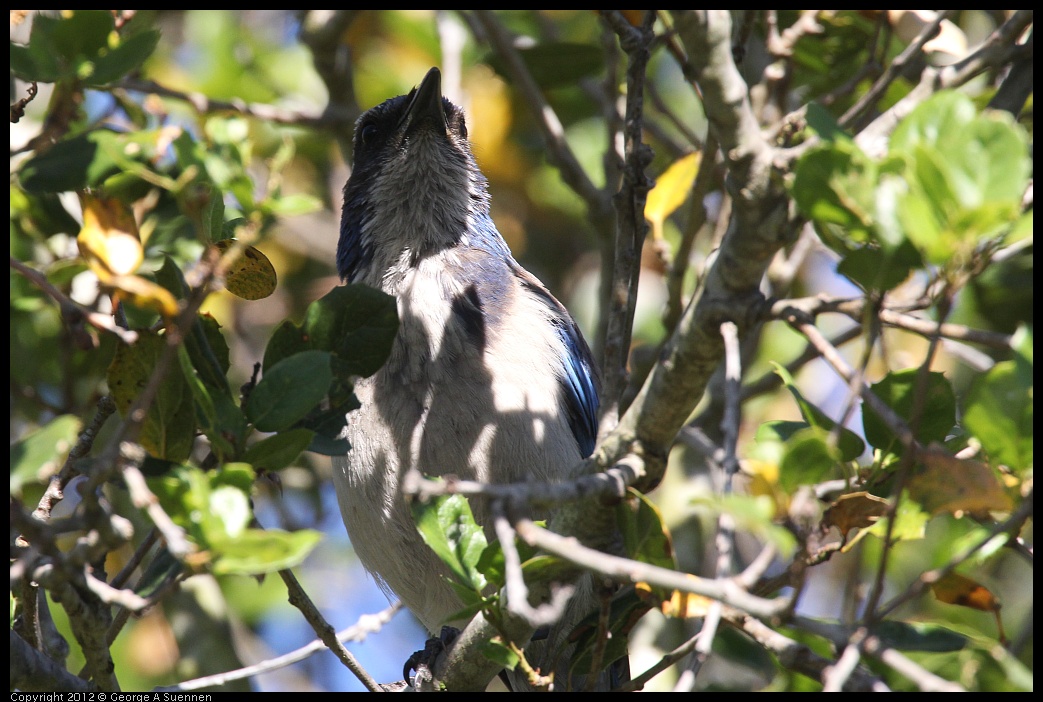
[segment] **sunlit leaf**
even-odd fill
[[[682,157],[670,165],[662,175],[657,178],[656,185],[648,192],[644,215],[653,224],[653,235],[655,239],[661,239],[663,235],[663,226],[666,219],[684,203],[691,191],[701,160],[701,152],[694,152]]]
[[[118,275],[107,278],[104,282],[104,288],[117,292],[120,298],[132,304],[136,307],[154,312],[168,319],[176,317],[180,310],[178,303],[166,288],[145,278],[135,275]]]
[[[241,253],[227,270],[225,282],[226,288],[238,297],[248,300],[262,299],[273,294],[277,286],[277,275],[273,265],[264,253],[252,246],[243,246]],[[224,239],[213,244],[223,255],[233,246],[234,240]]]
[[[248,529],[234,538],[212,544],[213,565],[211,570],[218,575],[228,574],[257,575],[294,567],[300,564],[323,538],[321,532],[305,529],[289,532],[271,529],[267,530]]]
[[[915,501],[908,498],[903,492],[903,498],[899,501],[890,535],[892,540],[896,542],[924,539],[927,523],[930,519],[930,515],[921,509],[920,505]],[[888,519],[879,519],[873,526],[860,528],[854,537],[850,538],[841,551],[849,552],[861,539],[870,534],[882,539],[886,537],[888,526]]]
[[[83,226],[76,239],[81,253],[100,278],[104,279],[111,275],[128,275],[134,273],[140,265],[144,256],[136,221],[130,209],[117,199],[96,196],[82,191],[80,197],[83,214]]]
[[[482,529],[475,521],[465,497],[461,495],[441,496],[427,503],[413,502],[413,515],[420,533],[425,542],[447,566],[458,583],[476,592],[480,592],[486,586],[486,580],[476,567],[488,543]]]

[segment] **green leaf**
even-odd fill
[[[1031,364],[1004,361],[995,365],[985,374],[975,379],[968,394],[962,421],[967,430],[980,441],[991,463],[1007,466],[1020,474],[1033,466],[1033,378]]]
[[[115,173],[119,167],[110,147],[116,148],[119,138],[114,132],[103,130],[96,130],[61,141],[25,162],[19,172],[20,183],[26,191],[40,193],[79,190],[98,183],[106,177]]]
[[[251,393],[245,404],[246,415],[258,430],[269,432],[275,432],[287,429],[304,417],[323,400],[333,378],[330,366],[330,354],[323,351],[306,351],[294,355],[279,362],[268,371]]]
[[[484,657],[510,670],[514,670],[520,661],[519,657],[507,646],[505,645],[499,637],[481,643],[479,650]]]
[[[978,112],[969,97],[953,91],[941,91],[917,107],[897,128],[890,142],[891,155],[905,160],[907,166],[904,173],[909,192],[899,199],[898,216],[906,232],[932,263],[945,264],[953,258],[962,263],[980,239],[994,236],[1011,227],[1021,214],[1021,200],[1031,172],[1031,157],[1026,133],[1008,114],[996,111]]]
[[[573,657],[570,663],[570,673],[577,674],[599,673],[627,653],[630,632],[641,617],[648,612],[651,606],[637,594],[634,587],[625,587],[614,594],[609,605],[607,640],[601,655],[601,667],[598,671],[592,670],[595,650],[598,646],[599,628],[598,624],[599,612],[593,612],[578,623],[568,638],[576,642]]]
[[[850,141],[837,141],[813,149],[801,157],[795,169],[792,192],[799,209],[818,224],[825,223],[839,225],[854,242],[870,241],[878,166]]]
[[[701,496],[692,501],[693,505],[707,511],[714,516],[724,513],[731,516],[738,530],[747,532],[774,544],[780,555],[785,558],[796,549],[796,540],[792,533],[783,527],[774,524],[775,510],[775,501],[767,495],[756,496],[733,494],[722,496]]]
[[[670,537],[658,508],[644,495],[632,489],[628,489],[627,499],[619,503],[616,508],[617,523],[623,538],[625,551],[630,558],[661,567],[673,569],[677,567]]]
[[[307,429],[297,428],[284,431],[256,443],[249,448],[244,456],[244,460],[259,469],[274,471],[279,470],[293,463],[310,444],[316,433]]]
[[[810,426],[799,431],[786,441],[784,452],[779,468],[779,484],[788,493],[793,494],[801,485],[813,485],[831,476],[840,461],[840,457],[836,449],[831,449],[828,444],[828,432],[819,427]]]
[[[75,443],[83,423],[74,415],[60,415],[45,425],[31,432],[10,446],[10,491],[12,495],[20,494],[23,485],[30,483],[42,483],[60,470],[65,459]]]
[[[808,127],[816,134],[826,141],[851,140],[851,136],[841,128],[834,116],[822,105],[817,102],[812,102],[807,105],[806,118]]]
[[[317,211],[322,208],[322,203],[315,197],[304,194],[289,194],[275,197],[265,201],[263,209],[268,213],[282,217],[297,216]]]
[[[322,534],[317,531],[305,529],[292,532],[277,530],[248,529],[235,538],[215,543],[212,549],[213,557],[212,572],[217,575],[233,574],[246,575],[257,575],[274,572],[299,565],[322,539]]]
[[[832,433],[837,424],[821,410],[805,398],[796,386],[795,380],[785,367],[772,361],[775,371],[782,379],[796,401],[801,413],[805,420],[811,426],[820,428]],[[839,458],[843,461],[852,461],[861,456],[865,449],[865,443],[859,435],[846,428],[841,428],[838,437]]]
[[[954,425],[956,405],[952,386],[942,373],[930,372],[925,385],[925,396],[916,437],[924,446],[934,441],[943,442]],[[914,393],[917,382],[918,369],[912,368],[890,373],[879,382],[871,386],[872,391],[900,417],[908,423],[914,404]],[[867,441],[874,447],[882,450],[900,453],[902,449],[891,429],[869,404],[863,404],[863,424]]]
[[[267,373],[270,368],[280,361],[297,353],[314,349],[307,332],[301,327],[289,320],[285,320],[277,326],[270,337],[265,349],[262,365],[263,372]]]
[[[837,272],[848,277],[865,291],[884,291],[892,289],[905,281],[914,270],[922,267],[923,261],[918,251],[908,239],[903,239],[894,249],[890,250],[870,245],[863,246],[846,253],[837,266]]]
[[[484,576],[479,572],[477,565],[487,544],[483,530],[475,522],[468,503],[463,495],[449,495],[440,497],[428,503],[414,503],[412,508],[415,522],[424,541],[448,567],[457,583],[477,593],[481,592],[487,584]]]
[[[150,597],[158,592],[160,588],[168,585],[170,578],[180,572],[184,566],[167,550],[163,548],[147,566],[140,579],[135,583],[134,592],[143,597]]]
[[[192,392],[179,365],[171,365],[147,413],[141,429],[140,442],[153,456],[175,462],[185,461],[190,454],[195,434],[195,418]],[[165,337],[151,331],[140,331],[138,340],[133,346],[119,345],[107,373],[107,382],[114,401],[121,414],[125,416],[151,377],[166,344]]]
[[[550,42],[516,49],[531,75],[542,89],[571,86],[581,79],[599,73],[604,67],[603,52],[599,47],[589,44],[558,42]],[[510,83],[512,80],[511,72],[505,70],[499,56],[491,53],[486,62]]]
[[[207,503],[210,514],[214,516],[220,525],[220,532],[206,534],[211,542],[220,541],[226,537],[234,539],[243,533],[250,521],[252,515],[248,495],[241,490],[230,485],[213,487],[209,494]]]
[[[310,305],[307,311],[304,329],[314,347],[335,353],[337,362],[335,368],[338,376],[357,375],[368,377],[377,371],[386,361],[398,329],[397,303],[393,297],[365,285],[353,284],[335,288],[322,298]]]
[[[115,48],[101,54],[93,63],[93,71],[86,83],[92,86],[100,86],[121,78],[139,68],[154,51],[160,38],[160,32],[152,30],[133,35],[122,42]]]
[[[899,502],[891,537],[894,542],[917,540],[923,539],[926,532],[926,525],[932,516],[921,509],[918,503],[903,493],[902,498]],[[849,539],[842,551],[848,552],[864,537],[871,534],[882,540],[887,533],[889,519],[880,517],[872,526],[864,528],[858,530],[853,538]]]

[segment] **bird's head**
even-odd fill
[[[485,228],[489,210],[488,186],[471,153],[463,110],[441,95],[440,70],[432,67],[419,86],[406,95],[391,98],[364,113],[356,123],[354,138],[354,167],[345,188],[337,263],[341,278],[353,281],[380,275],[391,266],[400,264],[405,253],[414,261],[467,239],[469,231]]]

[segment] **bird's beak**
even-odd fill
[[[428,72],[418,88],[416,88],[409,105],[403,118],[407,135],[423,128],[433,129],[444,135],[447,127],[440,84],[440,70],[434,66]]]

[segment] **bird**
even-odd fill
[[[352,172],[345,186],[336,264],[342,281],[375,287],[396,298],[400,327],[386,364],[375,374],[355,384],[360,407],[348,415],[344,435],[351,447],[345,455],[333,457],[333,476],[341,512],[356,556],[383,588],[398,597],[431,633],[438,632],[463,605],[445,578],[449,571],[419,536],[401,485],[411,469],[431,477],[449,475],[489,483],[552,482],[570,479],[594,448],[598,430],[599,376],[592,354],[574,318],[537,278],[518,263],[491,218],[489,186],[473,155],[463,110],[442,95],[440,70],[435,66],[410,93],[391,98],[363,113],[355,123]],[[476,520],[493,538],[487,507],[472,500]],[[593,596],[573,598],[573,623],[583,612],[576,608],[594,608]]]

